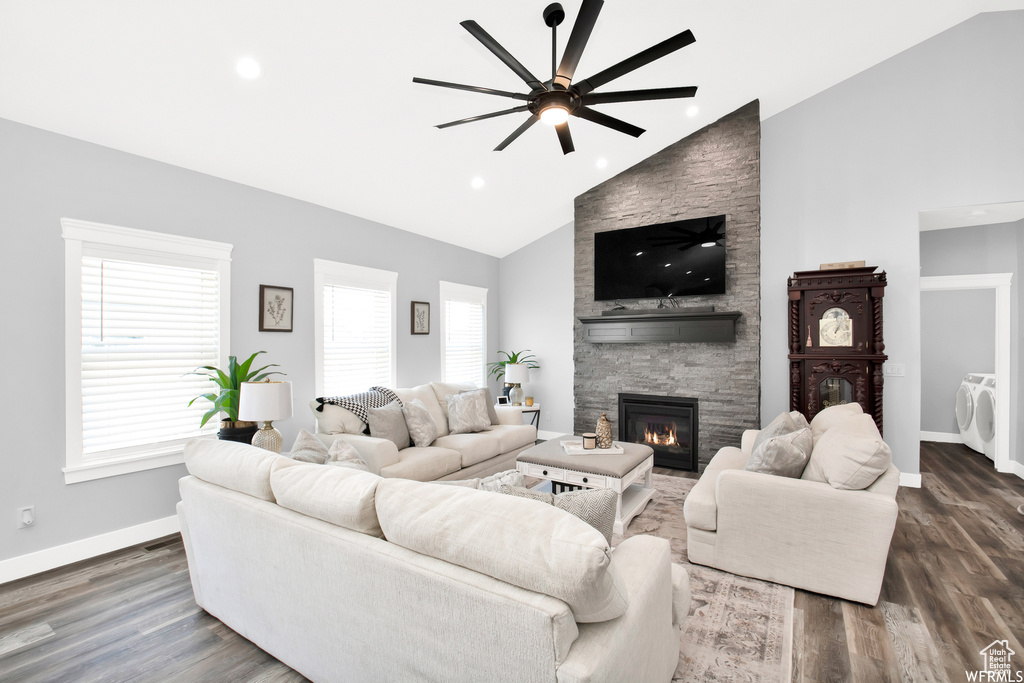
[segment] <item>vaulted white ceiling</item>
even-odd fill
[[[982,11],[1023,8],[1024,0],[725,0],[717,2],[680,2],[676,0],[607,0],[577,71],[577,81],[689,27],[698,42],[605,86],[603,90],[697,85],[695,99],[602,105],[597,108],[648,130],[638,140],[575,118],[569,121],[577,152],[563,157],[553,130],[539,123],[501,153],[490,151],[527,117],[517,113],[440,131],[433,125],[515,106],[509,99],[413,84],[413,75],[526,93],[524,84],[458,24],[473,18],[541,79],[550,76],[550,34],[540,15],[548,0],[535,2],[409,1],[400,2],[189,0],[171,2],[0,0],[0,117],[290,196],[501,257],[572,220],[573,197],[750,101],[759,98],[764,119]],[[245,55],[257,59],[264,73],[250,82],[238,77],[234,64]],[[565,0],[566,18],[558,34],[562,50],[581,0]],[[475,176],[485,180],[482,189],[470,187]],[[693,104],[700,109],[695,117],[684,113]]]

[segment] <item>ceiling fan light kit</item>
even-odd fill
[[[525,101],[524,105],[441,124],[437,128],[444,128],[515,113],[529,112],[529,117],[496,147],[494,151],[501,151],[539,120],[554,126],[563,154],[575,151],[568,125],[569,116],[575,116],[638,138],[643,133],[643,129],[593,109],[591,105],[693,97],[698,88],[691,86],[597,93],[593,90],[696,41],[689,29],[675,35],[584,80],[573,83],[576,68],[599,16],[604,0],[583,0],[560,62],[557,61],[557,26],[564,20],[565,12],[559,3],[550,4],[543,11],[544,22],[552,31],[552,78],[543,83],[473,20],[466,20],[460,24],[529,86],[530,93],[518,93],[436,80],[414,77],[415,83],[475,92]]]

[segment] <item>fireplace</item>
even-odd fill
[[[697,471],[698,421],[698,399],[640,394],[619,394],[619,441],[647,444],[654,450],[654,466]]]

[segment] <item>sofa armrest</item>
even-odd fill
[[[828,483],[788,478],[742,470],[727,470],[719,474],[716,487],[717,521],[715,564],[722,569],[869,604],[876,602],[898,513],[897,502],[891,497],[865,490],[855,491],[833,489]]]
[[[353,446],[359,455],[366,463],[372,472],[379,475],[382,468],[395,464],[400,461],[399,452],[395,443],[389,440],[358,434],[343,434],[317,435],[328,447],[333,441],[341,439]]]
[[[671,568],[671,572],[673,587],[673,613],[672,615],[673,625],[678,628],[682,628],[684,622],[688,616],[691,600],[691,591],[689,583],[689,578],[687,570],[681,565],[672,562]]]
[[[611,563],[622,579],[628,595],[628,608],[622,616],[603,622],[578,624],[579,634],[557,672],[557,682],[562,683],[588,683],[632,681],[670,681],[678,661],[679,635],[673,623],[673,582],[670,545],[666,539],[640,535],[625,540],[613,551]]]
[[[522,412],[522,408],[518,406],[502,405],[496,405],[495,409],[500,425],[519,425],[523,424]]]
[[[741,451],[749,457],[752,453],[754,441],[761,430],[745,430],[742,435],[741,446]]]

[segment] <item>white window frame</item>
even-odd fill
[[[440,361],[442,381],[447,381],[446,370],[447,309],[446,302],[450,300],[479,304],[483,307],[482,341],[482,361],[478,380],[480,388],[487,387],[486,370],[488,317],[487,300],[488,288],[449,282],[440,281],[439,285],[440,299],[440,321],[441,325],[440,346]]]
[[[326,285],[384,290],[390,292],[391,310],[391,361],[389,387],[396,386],[397,350],[397,272],[314,258],[314,338],[315,384],[316,397],[324,396],[324,332],[325,328],[323,291]]]
[[[70,484],[184,463],[183,450],[186,439],[122,449],[102,460],[86,459],[83,455],[82,342],[82,266],[83,252],[100,249],[104,254],[129,260],[144,258],[150,262],[204,268],[218,272],[220,292],[220,314],[219,345],[222,366],[226,364],[229,346],[230,308],[230,264],[233,245],[201,239],[109,225],[74,219],[61,218],[62,234],[65,241],[65,356],[66,456],[63,471],[66,484]]]

